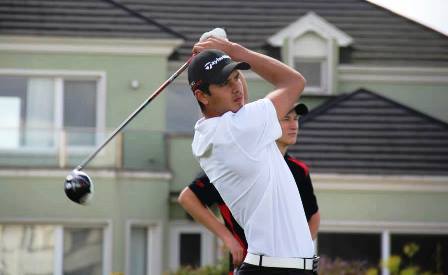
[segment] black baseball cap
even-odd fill
[[[299,103],[295,105],[293,109],[296,113],[298,115],[306,115],[308,112],[309,111],[307,106],[306,105],[302,103]]]
[[[193,92],[204,84],[219,84],[225,82],[234,69],[246,70],[250,69],[250,65],[245,62],[235,62],[225,53],[218,50],[210,49],[203,51],[194,57],[189,66],[188,71],[188,81]]]

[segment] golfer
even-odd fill
[[[229,275],[234,274],[235,267],[239,267],[244,259],[247,251],[247,242],[243,230],[235,220],[230,211],[216,189],[203,172],[191,184],[182,191],[177,200],[182,206],[195,220],[203,225],[223,241],[225,245],[229,250]],[[280,120],[280,124],[282,129],[282,135],[276,142],[284,158],[294,177],[303,205],[309,227],[313,240],[317,237],[318,228],[320,223],[320,216],[316,199],[310,177],[308,168],[306,164],[290,156],[287,152],[288,146],[296,143],[299,128],[298,115],[304,115],[309,111],[305,104],[298,104],[287,116]],[[212,205],[217,205],[225,223],[223,225],[214,214],[209,209]]]
[[[230,209],[236,220],[244,229],[248,244],[248,252],[238,274],[311,274],[316,265],[317,260],[314,256],[314,247],[299,194],[292,175],[275,142],[282,134],[279,119],[285,117],[297,102],[305,84],[305,80],[299,73],[282,63],[272,58],[249,50],[238,44],[219,38],[212,37],[194,45],[193,52],[197,54],[189,66],[188,77],[191,87],[204,115],[195,125],[195,133],[192,146],[193,154]],[[244,105],[242,85],[238,70],[244,70],[250,68],[276,88],[263,99]]]

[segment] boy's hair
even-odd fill
[[[205,83],[203,84],[199,87],[197,88],[200,90],[204,93],[208,95],[211,95],[209,88],[209,84],[205,84]],[[205,105],[198,100],[197,101],[202,112],[204,112],[205,108]]]

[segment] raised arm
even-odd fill
[[[244,254],[244,250],[238,242],[233,236],[231,232],[227,229],[209,209],[203,205],[193,192],[187,187],[181,192],[178,198],[178,201],[181,205],[196,221],[204,226],[224,242],[225,245],[229,250],[232,255],[233,259],[233,264],[238,266],[242,263]]]
[[[293,107],[294,103],[297,102],[305,86],[305,79],[300,73],[279,61],[275,59],[259,53],[250,50],[236,43],[217,37],[212,37],[202,42],[196,43],[192,51],[195,53],[201,52],[205,49],[218,49],[224,51],[235,61],[243,61],[250,64],[252,70],[274,86],[276,88],[266,96],[272,101],[277,112],[277,116],[280,118],[284,117]]]

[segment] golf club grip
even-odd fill
[[[76,168],[76,170],[80,171],[100,152],[116,135],[119,132],[135,117],[156,97],[173,81],[188,67],[193,57],[192,55],[178,70],[174,73],[147,99],[132,113],[119,125],[103,143],[84,160]]]

